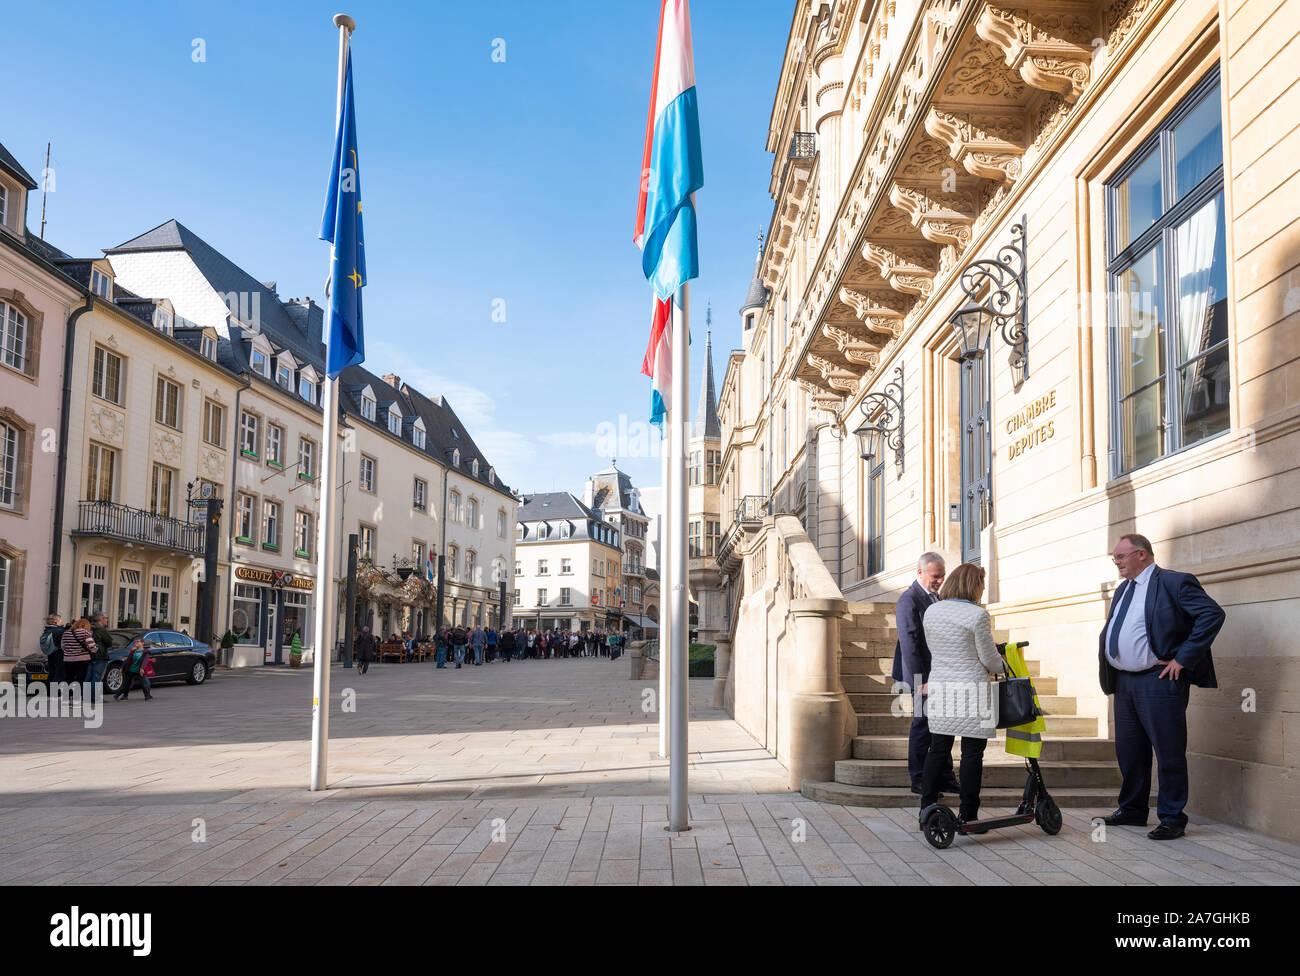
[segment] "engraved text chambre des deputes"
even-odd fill
[[[1054,436],[1054,420],[1041,421],[1041,417],[1056,407],[1056,390],[1054,389],[1036,398],[1009,418],[1005,423],[1006,434],[1015,439],[1008,442],[1007,449],[1008,460],[1013,460]]]

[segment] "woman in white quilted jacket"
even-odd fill
[[[961,736],[960,784],[961,788],[959,819],[965,821],[977,820],[982,779],[983,756],[988,739],[997,736],[997,693],[990,677],[1006,669],[994,642],[989,614],[979,603],[984,591],[985,570],[974,564],[962,564],[950,572],[938,594],[939,599],[925,611],[922,623],[932,660],[927,689],[927,715],[932,739],[922,778],[921,810],[937,802],[943,771],[951,767],[951,753],[955,737]]]

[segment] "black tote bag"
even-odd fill
[[[1022,725],[1031,721],[1041,713],[1034,703],[1034,691],[1030,677],[1008,677],[997,681],[999,708],[997,728],[1006,728]]]

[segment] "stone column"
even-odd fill
[[[840,620],[848,605],[842,598],[793,599],[789,607],[794,629],[797,671],[790,703],[790,730],[789,771],[791,789],[800,790],[805,780],[821,782],[834,780],[834,761],[849,758],[851,750],[851,733],[849,723],[852,710],[840,678]]]
[[[725,694],[728,678],[731,668],[731,635],[719,632],[715,639],[715,673],[713,687],[713,707],[718,708],[725,708]]]

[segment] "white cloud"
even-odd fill
[[[593,430],[592,432],[562,432],[541,435],[536,439],[551,446],[560,447],[576,448],[596,445],[597,435]]]

